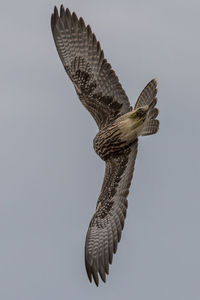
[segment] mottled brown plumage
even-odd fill
[[[129,101],[115,73],[105,58],[99,42],[97,41],[95,36],[92,32],[90,26],[86,26],[82,18],[78,19],[75,13],[71,14],[69,10],[65,9],[61,6],[59,15],[56,6],[51,18],[51,24],[54,40],[61,60],[66,71],[73,83],[79,98],[84,106],[88,109],[98,125],[99,131],[94,139],[94,148],[96,152],[106,163],[106,167],[104,179],[100,195],[97,202],[96,211],[90,223],[86,238],[85,249],[85,263],[88,276],[90,280],[94,279],[97,286],[99,283],[98,273],[104,282],[109,271],[109,264],[112,264],[113,253],[116,253],[118,243],[120,240],[126,215],[127,205],[127,198],[133,174],[134,167],[138,146],[138,136],[143,135],[148,135],[156,133],[159,127],[159,121],[155,119],[158,114],[158,110],[155,106],[157,102],[156,96],[157,92],[157,83],[154,79],[146,86],[140,95],[136,103],[133,111]]]

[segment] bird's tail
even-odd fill
[[[157,91],[157,81],[154,79],[152,79],[143,90],[140,95],[135,105],[134,109],[136,109],[143,106],[148,105],[149,107],[147,115],[147,120],[144,127],[139,135],[143,135],[142,136],[155,134],[159,129],[159,120],[156,119],[157,115],[158,117],[159,110],[155,107],[157,103],[157,97],[156,99]]]

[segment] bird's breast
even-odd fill
[[[93,141],[93,144],[95,152],[104,160],[106,160],[112,152],[119,151],[123,145],[123,143],[120,138],[120,132],[117,126],[109,126],[99,131],[95,137]]]
[[[132,144],[139,135],[140,135],[141,131],[145,124],[145,118],[137,117],[137,114],[135,118],[134,112],[129,112],[123,115],[118,118],[112,123],[100,130],[95,137],[93,143],[94,149],[99,156],[104,160],[105,160],[112,154],[123,150]]]
[[[122,131],[117,123],[113,123],[113,124],[104,128],[98,132],[93,141],[93,144],[95,152],[104,160],[105,160],[111,155],[117,152],[121,151],[125,149],[132,143],[132,139],[130,140],[127,135],[127,131],[126,133]]]

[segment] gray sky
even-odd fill
[[[141,138],[134,176],[129,197],[129,206],[125,228],[106,283],[97,288],[87,280],[84,263],[84,245],[87,228],[94,211],[104,174],[104,164],[93,151],[92,141],[97,131],[95,122],[79,101],[58,57],[50,29],[50,17],[54,4],[61,6],[59,1],[25,1],[5,1],[1,3],[0,16],[1,55],[0,60],[1,99],[0,104],[0,157],[1,161],[0,176],[0,300],[14,300],[95,299],[104,299],[171,300],[200,299],[200,258],[199,219],[200,205],[199,188],[200,168],[199,159],[200,147],[199,130],[200,94],[200,60],[199,19],[200,7],[199,0],[179,1],[175,0],[161,1],[146,0],[134,1],[112,1],[72,0],[63,3],[89,23],[100,41],[106,57],[112,65],[133,105],[144,86],[154,77],[158,78],[160,119],[160,131],[158,135]]]

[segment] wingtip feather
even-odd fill
[[[54,14],[55,18],[58,18],[59,17],[58,10],[56,6],[54,6]]]
[[[51,19],[51,28],[53,32],[54,24],[54,14],[52,12]]]

